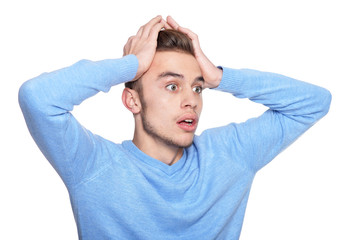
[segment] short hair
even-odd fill
[[[171,29],[167,29],[169,30],[160,31],[158,35],[156,52],[157,51],[177,51],[190,54],[194,56],[194,50],[193,45],[191,40],[188,36],[181,32],[176,30]]]
[[[185,53],[190,54],[195,57],[193,45],[191,40],[188,36],[181,32],[176,30],[171,29],[167,29],[159,32],[157,40],[157,46],[156,51],[160,52],[165,51],[173,51]],[[141,90],[141,86],[136,86],[138,81],[139,80],[135,80],[135,81],[125,83],[125,87],[132,89]]]

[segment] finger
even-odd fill
[[[173,29],[178,30],[179,26],[179,25],[171,16],[167,16],[167,22]]]
[[[123,50],[123,56],[127,55],[128,54],[131,43],[133,40],[135,36],[131,36],[130,38],[129,36],[127,43],[124,45]]]
[[[201,49],[199,41],[198,35],[186,28],[180,27],[179,26],[178,31],[179,31],[185,34],[192,42],[193,48],[194,46],[194,51],[195,55],[199,57],[203,55],[204,55]]]
[[[143,26],[141,27],[140,27],[136,35],[139,37],[141,36],[143,32],[144,26]]]
[[[173,29],[163,18],[162,21],[164,24],[164,28],[167,29]]]
[[[142,36],[147,37],[148,37],[149,34],[154,25],[155,25],[160,22],[161,22],[162,18],[159,14],[158,16],[157,16],[149,21],[146,25],[143,26]]]
[[[190,30],[186,28],[180,27],[179,26],[178,31],[179,31],[183,33],[189,37],[191,39],[194,46],[196,48],[200,47],[198,36],[198,35],[193,32]]]
[[[172,28],[181,32],[185,34],[192,40],[197,40],[198,38],[198,36],[189,29],[179,26],[179,24],[170,16],[167,17],[167,22]]]
[[[149,34],[149,38],[154,39],[152,40],[156,40],[158,36],[159,32],[159,30],[160,32],[162,28],[165,27],[165,23],[164,21],[160,21],[162,22],[158,23],[155,25],[154,26],[151,30]]]
[[[200,48],[200,45],[198,40],[198,36],[193,32],[189,29],[179,26],[179,25],[171,16],[167,16],[167,22],[172,28],[181,32],[187,35],[192,41],[193,45],[196,49],[196,50]]]
[[[192,40],[197,40],[198,38],[197,34],[196,34],[189,29],[183,27],[179,27],[178,30],[179,31],[185,34]]]

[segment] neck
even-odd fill
[[[145,137],[143,133],[141,137],[136,130],[133,139],[133,143],[143,152],[149,156],[158,160],[168,165],[172,165],[174,164],[182,157],[183,153],[183,148],[181,147],[173,146],[166,143],[161,140],[155,138],[148,135],[146,136]]]

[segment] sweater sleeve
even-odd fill
[[[320,119],[328,112],[331,100],[331,95],[329,91],[323,88],[304,82],[274,73],[264,72],[247,69],[238,70],[227,68],[223,68],[223,77],[221,82],[216,90],[228,92],[239,98],[247,98],[254,102],[262,104],[270,108],[258,118],[254,118],[240,124],[231,124],[229,127],[237,140],[234,147],[239,148],[239,155],[243,155],[247,152],[246,160],[254,171],[257,171],[267,164],[278,154],[298,138],[302,134]],[[229,138],[231,133],[227,133]]]
[[[19,103],[29,130],[33,138],[42,152],[61,177],[67,186],[74,184],[80,181],[86,170],[97,167],[94,161],[97,155],[105,149],[101,146],[104,141],[100,138],[81,126],[71,113],[73,109],[74,105],[78,105],[86,99],[94,95],[100,91],[108,92],[112,86],[128,81],[132,80],[136,73],[138,66],[138,61],[135,55],[129,55],[122,58],[105,60],[95,62],[87,60],[82,60],[71,66],[49,73],[44,73],[37,77],[27,81],[20,87],[19,94]]]

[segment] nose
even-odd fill
[[[199,107],[200,101],[202,101],[201,96],[196,93],[191,89],[193,88],[188,89],[188,87],[186,91],[183,91],[182,98],[182,104],[181,102],[182,108],[188,108],[195,109],[198,105]]]

